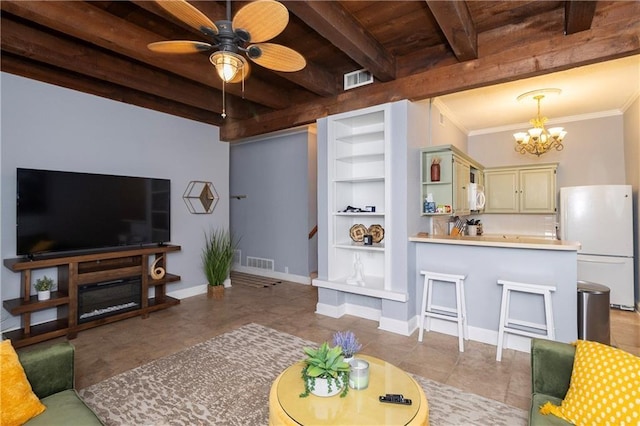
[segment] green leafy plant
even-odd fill
[[[52,278],[50,278],[45,275],[43,278],[37,279],[34,285],[35,289],[38,291],[45,291],[50,290],[54,287],[54,282]]]
[[[348,383],[350,368],[349,364],[345,362],[342,352],[342,348],[338,346],[330,347],[326,341],[319,348],[304,347],[303,350],[307,357],[304,361],[305,365],[302,371],[302,377],[305,384],[305,390],[299,397],[307,397],[311,391],[315,389],[315,379],[320,378],[327,379],[328,387],[330,392],[333,386],[339,387],[344,386],[339,397],[345,397],[348,392]]]
[[[224,281],[228,276],[231,268],[234,253],[239,241],[235,240],[228,230],[217,229],[205,234],[205,246],[202,252],[202,258],[204,273],[210,286],[218,286],[223,285]]]

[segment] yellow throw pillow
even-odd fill
[[[34,393],[16,353],[9,340],[4,340],[0,344],[0,426],[6,426],[21,425],[33,417],[43,412],[46,408]]]
[[[560,407],[554,405],[548,402],[541,407],[540,412],[544,414],[553,414],[578,426],[585,425],[640,425],[640,359],[624,351],[596,342],[579,340],[573,343],[576,348],[575,357],[569,389]]]

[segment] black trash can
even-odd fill
[[[606,286],[595,283],[583,281],[577,281],[578,313],[578,339],[594,341],[610,345],[610,289]]]

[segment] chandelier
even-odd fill
[[[540,109],[540,103],[547,93],[561,94],[561,89],[542,89],[537,91],[527,92],[517,97],[518,101],[529,97],[533,99],[537,102],[537,116],[529,121],[533,127],[526,132],[518,132],[513,135],[516,141],[515,150],[521,154],[534,154],[539,156],[553,149],[560,151],[564,148],[562,142],[567,133],[562,127],[554,127],[547,130],[544,125],[548,121],[547,117],[541,116]]]

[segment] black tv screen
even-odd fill
[[[170,241],[170,180],[162,179],[17,168],[17,255],[29,255],[166,243]]]

